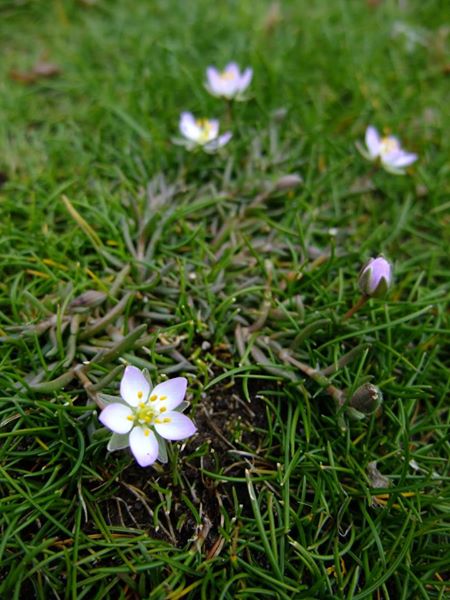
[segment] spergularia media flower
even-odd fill
[[[235,62],[230,62],[222,72],[212,66],[208,67],[206,71],[206,88],[212,95],[230,100],[233,99],[242,100],[244,91],[247,89],[252,79],[253,71],[251,68],[247,68],[241,73],[239,66]]]
[[[165,440],[181,440],[191,436],[197,431],[193,422],[179,410],[186,393],[187,381],[185,377],[179,377],[163,382],[152,389],[150,383],[141,371],[133,366],[127,366],[121,381],[120,388],[121,401],[110,403],[102,411],[99,416],[100,422],[114,433],[108,446],[109,451],[130,447],[131,451],[139,465],[143,467],[149,466],[157,460],[166,461]]]
[[[178,138],[173,140],[176,144],[184,145],[187,149],[192,150],[197,148],[201,148],[206,152],[211,153],[215,152],[228,143],[232,136],[232,132],[227,132],[223,134],[219,135],[219,121],[215,119],[204,119],[206,118],[197,119],[189,112],[183,112],[180,117],[179,128],[183,138],[181,139]]]
[[[381,297],[385,295],[389,289],[392,282],[392,267],[389,261],[382,256],[375,258],[371,258],[361,271],[358,282],[361,291],[365,296],[374,297]]]
[[[394,174],[404,174],[406,168],[417,160],[417,154],[411,153],[403,150],[399,141],[396,137],[390,135],[382,137],[379,133],[376,128],[372,126],[368,126],[366,131],[365,138],[366,148],[360,148],[360,150],[367,159],[373,161],[379,161],[385,170]]]

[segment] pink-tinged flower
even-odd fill
[[[418,154],[410,153],[402,149],[401,145],[397,137],[391,136],[381,137],[376,128],[372,126],[368,126],[366,131],[365,138],[366,148],[360,148],[363,155],[369,160],[374,161],[379,160],[386,171],[396,174],[404,174],[406,168],[417,160]]]
[[[219,121],[215,119],[196,119],[190,112],[183,112],[180,117],[179,128],[184,139],[175,138],[173,141],[178,144],[183,145],[190,150],[201,148],[206,152],[211,153],[215,152],[228,143],[232,136],[232,132],[227,132],[219,136]]]
[[[127,366],[121,381],[120,392],[123,402],[115,402],[107,405],[98,416],[102,424],[114,432],[112,440],[108,446],[109,450],[121,449],[129,446],[138,464],[143,467],[153,464],[158,458],[162,459],[165,453],[164,441],[160,438],[168,440],[181,440],[191,436],[196,432],[196,428],[191,419],[174,409],[181,406],[186,392],[187,380],[183,377],[178,377],[164,382],[151,389],[151,385],[142,372],[134,366]]]
[[[211,66],[207,68],[206,73],[207,80],[205,84],[207,89],[212,95],[225,98],[229,100],[234,99],[243,100],[243,92],[249,87],[254,71],[250,68],[246,68],[241,74],[239,66],[233,62],[227,65],[222,72]]]
[[[389,289],[392,283],[392,266],[384,257],[380,256],[376,258],[371,258],[361,271],[358,283],[361,291],[365,296],[374,297],[381,297],[385,295]]]

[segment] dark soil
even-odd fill
[[[258,391],[262,385],[255,382],[249,386],[250,403],[246,400],[239,384],[218,386],[208,391],[197,409],[195,417],[198,433],[183,446],[179,455],[181,479],[174,485],[170,464],[158,465],[156,469],[145,470],[134,464],[122,472],[115,495],[104,501],[102,511],[110,525],[138,528],[147,531],[151,536],[181,547],[190,542],[203,545],[206,550],[213,550],[219,536],[218,528],[223,522],[225,511],[231,519],[234,515],[233,488],[235,497],[242,506],[241,514],[250,515],[247,486],[244,482],[219,481],[215,478],[208,476],[207,472],[218,473],[228,477],[245,477],[245,470],[254,466],[268,466],[261,456],[263,435],[258,431],[267,429],[265,403]],[[189,501],[196,508],[199,517],[197,521],[188,505]],[[165,511],[169,494],[171,498],[170,510]]]

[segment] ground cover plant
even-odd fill
[[[0,598],[128,599],[268,598],[436,599],[448,596],[448,534],[449,480],[448,403],[449,371],[446,361],[448,278],[449,145],[447,116],[449,11],[445,1],[375,1],[249,2],[93,0],[4,0],[0,5],[0,278]],[[139,466],[128,448],[107,452],[111,434],[99,420],[100,409],[118,398],[126,364],[141,370],[156,384],[179,377],[187,380],[184,412],[198,432],[166,445],[167,456],[147,467]],[[178,145],[181,113],[220,119],[220,132],[233,134],[210,155],[194,144]],[[211,95],[211,66],[222,69],[233,60],[254,73],[242,103]],[[417,156],[401,173],[378,147],[364,148],[368,125],[384,136],[397,135],[404,150]],[[372,288],[361,269],[368,260],[383,255],[392,267],[393,277],[384,263],[371,263],[380,275]],[[134,418],[154,419],[145,406]]]

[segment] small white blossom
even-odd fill
[[[225,98],[229,100],[234,99],[242,100],[244,91],[249,87],[254,71],[250,68],[246,68],[241,74],[239,66],[235,63],[231,61],[222,72],[212,66],[208,67],[206,71],[206,88],[212,95]]]
[[[107,449],[112,450],[122,449],[129,446],[138,464],[143,467],[153,464],[158,458],[162,460],[165,452],[156,435],[168,440],[181,440],[191,436],[196,432],[196,428],[192,420],[180,412],[175,410],[182,402],[186,393],[187,381],[185,377],[178,377],[159,384],[152,390],[149,382],[144,375],[137,367],[127,366],[121,381],[120,390],[121,397],[125,403],[115,402],[107,405],[99,415],[100,422],[114,432]]]
[[[402,149],[401,145],[397,137],[391,136],[381,137],[376,128],[368,125],[365,136],[366,149],[360,147],[360,150],[367,159],[373,161],[379,160],[386,171],[396,174],[404,174],[404,169],[417,160],[418,154],[410,153]]]
[[[213,153],[228,143],[232,136],[232,132],[227,132],[219,136],[219,121],[215,119],[196,119],[190,112],[183,112],[180,117],[179,128],[182,135],[183,139],[178,138],[173,140],[176,144],[184,145],[187,149],[192,150],[196,148],[201,148],[206,152]]]

